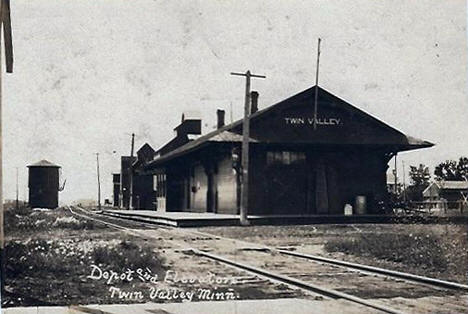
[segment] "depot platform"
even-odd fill
[[[318,215],[275,215],[261,216],[249,215],[248,220],[251,225],[297,225],[320,224],[354,224],[369,223],[378,224],[401,223],[436,223],[441,224],[445,223],[468,224],[468,216],[442,216],[420,215]],[[228,226],[236,226],[240,225],[240,219],[239,215],[211,213],[175,212],[164,212],[148,210],[102,210],[100,213],[104,215],[143,222],[178,227]]]

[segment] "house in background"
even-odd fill
[[[395,179],[394,170],[390,170],[390,168],[386,175],[387,189],[388,193],[398,194],[401,190],[402,189],[401,184],[397,182],[395,187]]]
[[[463,194],[465,197],[468,192],[468,181],[435,181],[430,184],[423,192],[423,197],[425,202],[434,203],[438,207],[442,207],[445,202],[448,208],[457,208],[460,206],[460,202],[464,200]]]

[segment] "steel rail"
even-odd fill
[[[375,274],[384,275],[395,278],[407,280],[416,283],[423,283],[438,287],[462,290],[468,291],[468,285],[455,282],[447,281],[434,278],[396,271],[362,264],[348,262],[340,260],[302,253],[294,252],[275,248],[266,246],[260,243],[256,243],[230,238],[220,236],[209,233],[198,231],[188,231],[187,229],[183,229],[184,232],[214,237],[220,239],[235,241],[251,246],[257,246],[261,249],[280,253],[286,255],[307,259],[315,261],[353,269],[364,271]],[[116,218],[127,219],[126,217],[119,216],[118,218],[115,216],[111,216]],[[142,222],[146,224],[153,225],[152,223],[146,222]],[[173,227],[167,227],[167,229],[177,229]],[[131,220],[140,221],[137,219],[128,219]]]
[[[85,215],[77,213],[71,209],[71,206],[68,206],[68,208],[72,214],[82,217],[89,220],[96,221],[100,223],[111,227],[122,231],[128,234],[146,239],[148,238],[152,238],[156,239],[156,238],[150,235],[142,233],[140,230],[122,226],[89,216],[86,213]],[[167,228],[162,228],[160,229],[158,225],[157,229],[151,229],[153,230],[168,231]],[[187,249],[179,244],[175,244],[175,246],[181,247],[181,250]],[[79,207],[76,207],[82,211],[87,211]],[[172,231],[176,231],[177,229],[173,228],[175,229],[169,230]],[[150,224],[151,225],[154,227],[154,225]]]
[[[100,213],[91,213],[94,215],[100,215],[114,218],[115,219],[121,219],[133,221],[138,222],[144,224],[150,225],[157,228],[169,229],[172,230],[175,226],[176,228],[175,224],[174,226],[165,225],[156,221],[151,221],[148,219],[143,218],[130,215],[123,215],[101,211]]]
[[[293,256],[316,261],[360,270],[368,271],[368,272],[386,275],[393,277],[409,280],[419,283],[424,283],[436,286],[455,289],[459,289],[468,291],[468,285],[463,284],[455,282],[441,280],[434,278],[422,276],[396,271],[361,264],[343,261],[307,254],[278,249],[273,250],[285,255]]]
[[[206,257],[235,267],[259,275],[294,286],[326,296],[337,299],[338,298],[344,299],[356,303],[379,310],[386,313],[399,314],[403,312],[379,304],[354,296],[331,289],[325,288],[287,276],[272,272],[265,269],[252,266],[247,264],[241,263],[216,255],[191,248],[190,250],[193,254]]]
[[[296,252],[270,247],[262,244],[258,244],[242,240],[238,240],[219,236],[218,237],[222,239],[235,240],[248,245],[257,245],[260,250],[266,250],[279,253],[286,255],[312,260],[320,262],[367,272],[406,280],[417,283],[423,283],[438,287],[456,289],[468,291],[468,285],[455,282],[442,280],[434,278],[407,273],[361,264],[334,259],[303,253]],[[213,234],[196,231],[199,233],[214,236]]]
[[[72,210],[71,206],[67,206],[70,212],[75,215],[80,217],[88,219],[97,221],[103,224],[108,225],[120,230],[125,230],[130,229],[128,228],[114,224],[97,219],[90,217],[86,215],[80,214]]]
[[[245,264],[236,262],[223,257],[198,250],[193,248],[189,248],[181,252],[190,252],[196,255],[207,257],[209,258],[240,269],[246,270],[252,273],[283,283],[303,289],[308,291],[317,293],[327,297],[344,299],[352,302],[376,309],[386,313],[397,314],[402,314],[403,312],[357,297],[334,290],[325,288],[309,283],[287,276],[271,272],[270,271]],[[71,213],[73,214],[87,219],[94,220],[117,229],[127,231],[135,231],[132,229],[107,222],[85,215],[79,214],[72,210],[71,206],[67,206]],[[188,232],[184,230],[187,233],[201,234],[210,235],[209,233],[193,232]],[[139,235],[137,231],[135,235]],[[210,236],[215,237],[217,236],[212,235]]]
[[[72,209],[69,205],[68,207],[69,211],[73,214],[80,217],[90,220],[96,221],[100,223],[122,231],[126,233],[134,236],[138,236],[143,238],[147,238],[147,236],[146,236],[137,230],[130,228],[129,228],[115,224],[91,217],[90,216],[77,213],[74,211]],[[80,210],[84,211],[83,209]]]

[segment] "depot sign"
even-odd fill
[[[285,117],[284,120],[286,125],[298,126],[307,125],[313,125],[314,123],[314,118],[312,117]],[[342,123],[341,119],[337,118],[317,118],[316,124],[318,125],[331,126],[335,126],[342,125]]]

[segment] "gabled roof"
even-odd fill
[[[435,184],[441,189],[447,189],[445,190],[454,189],[468,189],[468,182],[466,181],[436,181]]]
[[[242,138],[243,138],[241,134],[234,133],[226,130],[211,137],[210,137],[209,141],[212,142],[242,142]],[[250,136],[249,142],[254,143],[258,142],[257,140],[251,137]]]
[[[155,151],[155,154],[158,154],[163,155],[176,149],[177,148],[182,146],[191,141],[188,137],[188,136],[189,135],[185,134],[183,135],[179,135],[173,138],[168,142],[159,148]]]
[[[139,167],[144,164],[153,159],[156,153],[154,149],[147,143],[146,143],[137,151],[136,156],[132,163],[133,168],[134,167]]]
[[[441,189],[446,190],[461,190],[468,189],[468,182],[466,181],[440,181],[436,183]]]
[[[444,180],[440,181],[435,181],[430,184],[423,192],[423,194],[427,194],[433,186],[435,186],[440,190],[468,190],[468,181],[447,181]]]
[[[393,147],[399,151],[430,147],[434,145],[430,142],[407,136],[402,133],[334,95],[319,87],[319,98],[333,99],[335,106],[355,117],[386,130],[394,135],[391,143],[383,143]],[[206,146],[211,142],[225,142],[229,143],[242,141],[242,126],[243,118],[211,132],[185,144],[153,160],[148,166],[155,166],[169,160],[188,153]],[[296,105],[305,99],[313,99],[315,93],[316,87],[314,86],[266,108],[258,111],[250,116],[251,125],[276,110],[280,110],[286,108]],[[251,134],[250,141],[253,142],[261,143],[262,141]]]
[[[145,143],[137,152],[137,154],[141,152],[155,153],[153,152],[155,152],[153,148],[147,143]]]
[[[26,166],[29,167],[50,167],[61,168],[61,167],[55,164],[54,164],[47,160],[43,159],[33,164]]]
[[[240,121],[242,123],[242,119],[231,124],[218,129],[185,144],[170,152],[157,158],[148,164],[149,166],[154,165],[190,152],[205,146],[206,145],[211,142],[225,143],[242,142],[242,135],[228,131]],[[253,143],[258,142],[255,138],[250,137],[250,142]]]

